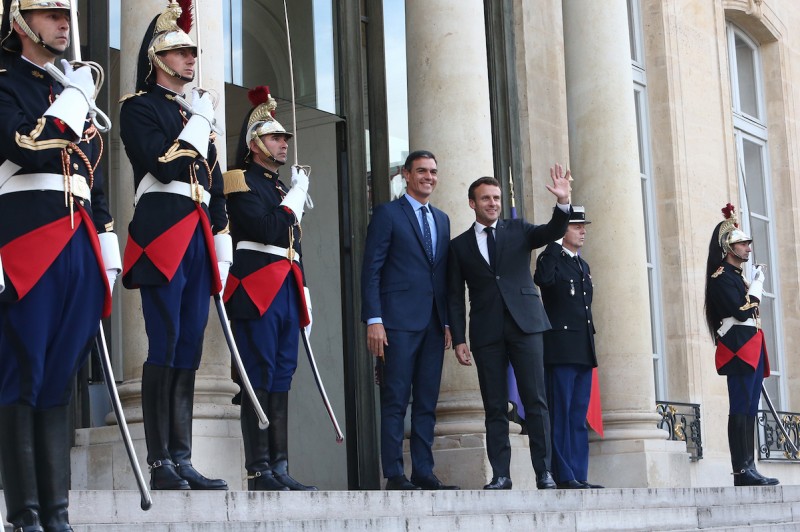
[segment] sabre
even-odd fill
[[[793,452],[792,455],[793,458],[800,458],[800,452],[790,437],[788,432],[778,415],[778,414],[773,404],[766,388],[762,381],[761,392],[762,390],[762,395],[779,428],[785,439],[789,444]]]
[[[305,328],[301,327],[301,336],[306,351],[313,375],[322,399],[327,412],[335,430],[337,443],[343,442],[343,435],[330,402],[328,398],[323,384],[321,378]]]
[[[120,400],[106,342],[102,321],[101,320],[97,336],[98,344],[100,348],[100,359],[106,384],[117,422],[127,454],[133,470],[141,497],[140,505],[142,510],[147,511],[152,507],[152,500],[135,452]]]
[[[243,364],[241,357],[235,342],[225,308],[220,295],[215,293],[214,298],[215,304],[225,338],[231,352],[233,360],[237,368],[242,385],[250,400],[254,408],[259,421],[259,428],[263,430],[269,426],[269,421],[256,395]]]
[[[89,102],[89,115],[94,126],[102,133],[106,133],[111,130],[112,125],[108,116],[101,110],[97,108],[94,101],[104,81],[104,72],[101,66],[97,63],[93,61],[82,61],[81,55],[79,26],[77,8],[78,10],[77,2],[71,2],[70,7],[70,39],[73,59],[70,63],[75,67],[85,66],[89,68],[96,74],[95,85],[95,91],[93,97]],[[66,88],[72,86],[69,80],[55,64],[51,63],[47,63],[44,68],[54,79]]]

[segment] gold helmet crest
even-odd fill
[[[719,244],[722,249],[723,257],[732,252],[732,245],[736,243],[745,242],[752,242],[752,238],[739,228],[738,220],[735,211],[735,207],[729,203],[721,210],[725,218],[720,227],[718,239]]]
[[[190,48],[197,55],[197,46],[188,34],[192,25],[191,1],[179,2],[175,0],[171,0],[163,13],[157,17],[152,37],[147,52],[151,65],[156,65],[170,75],[181,78],[179,74],[169,67],[160,59],[159,54],[172,50]]]

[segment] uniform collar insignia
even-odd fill
[[[713,278],[715,278],[722,274],[724,271],[724,266],[720,266],[711,276]]]
[[[44,74],[41,72],[37,70],[31,70],[31,74],[35,77],[36,77],[40,79],[44,79]]]

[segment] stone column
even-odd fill
[[[596,320],[597,342],[606,439],[592,443],[590,479],[609,486],[640,487],[675,486],[685,482],[689,463],[683,443],[666,441],[667,433],[656,428],[654,381],[644,225],[626,1],[564,0],[563,9],[567,100],[571,167],[574,177],[573,202],[585,204],[591,221],[586,257],[592,268],[595,291],[593,314]]]
[[[203,349],[203,357],[196,381],[193,430],[193,464],[203,473],[211,477],[225,478],[232,489],[242,489],[244,472],[238,409],[230,401],[237,388],[230,379],[230,354],[212,303]],[[114,311],[112,317],[113,344],[110,349],[121,351],[123,363],[119,391],[142,469],[147,476],[146,454],[141,408],[141,374],[148,347],[138,290],[125,290],[119,281],[115,290]],[[135,489],[136,485],[116,426],[78,430],[72,462],[73,476],[73,489]],[[212,0],[196,1],[201,39],[200,56],[202,62],[203,88],[214,90],[219,96],[216,116],[219,123],[224,124],[224,34],[222,26],[222,3]],[[146,31],[153,18],[164,10],[166,3],[162,0],[141,0],[137,2],[123,2],[121,8],[120,93],[124,95],[135,92],[138,53]],[[122,250],[127,240],[127,226],[133,215],[133,177],[131,167],[119,138],[119,123],[114,123],[112,145],[119,148],[108,156],[118,158],[119,173],[111,177],[111,197],[116,229]],[[223,139],[217,139],[221,165],[224,172],[226,152]],[[191,37],[197,42],[197,28],[192,28]],[[191,85],[187,85],[187,99],[191,102]],[[111,412],[107,417],[109,424],[115,423]]]
[[[484,74],[488,72],[483,1],[465,0],[456,3],[446,0],[431,0],[424,2],[406,2],[406,11],[410,150],[428,149],[438,157],[439,181],[431,202],[450,215],[452,238],[468,229],[474,220],[474,212],[468,207],[467,192],[469,184],[479,177],[493,174],[493,158],[488,84]],[[480,488],[492,476],[486,453],[484,415],[475,368],[459,366],[451,349],[446,354],[437,414],[436,440],[434,446],[436,472],[444,481],[458,484],[464,488]],[[517,487],[536,486],[525,437],[512,434],[512,476]],[[512,431],[519,432],[519,425],[512,425]],[[410,459],[406,455],[405,463],[410,468]]]

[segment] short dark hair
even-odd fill
[[[501,187],[500,182],[496,178],[488,176],[484,176],[479,178],[470,185],[468,191],[468,200],[475,200],[475,196],[474,193],[475,189],[484,184],[494,186]]]
[[[403,166],[406,171],[411,171],[413,163],[416,160],[422,158],[432,159],[433,161],[438,163],[435,156],[432,152],[425,150],[417,150],[410,153],[407,157]]]

